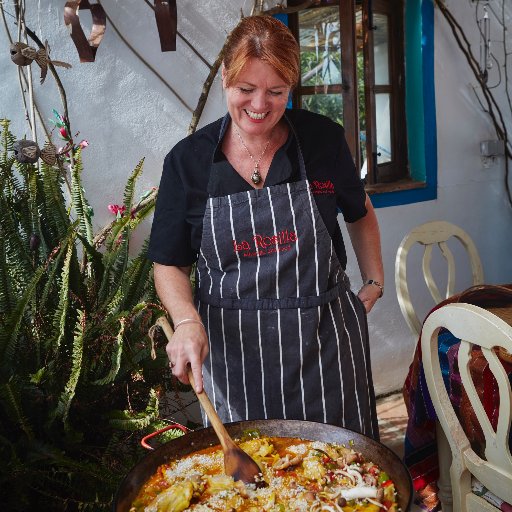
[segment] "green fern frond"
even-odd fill
[[[33,273],[33,269],[29,254],[28,232],[22,230],[15,212],[9,204],[0,195],[0,211],[2,212],[0,216],[0,235],[4,240],[5,253],[9,270],[13,275],[13,284],[20,293],[24,288],[28,278]]]
[[[89,244],[92,244],[93,240],[93,231],[91,217],[91,213],[92,209],[86,199],[81,179],[81,175],[83,168],[81,157],[81,152],[79,149],[75,154],[75,160],[74,165],[71,170],[71,174],[72,182],[71,186],[72,190],[72,205],[76,212],[79,220],[79,229],[81,234],[85,237]]]
[[[151,261],[146,258],[148,241],[146,240],[139,255],[132,260],[123,278],[123,301],[120,307],[126,310],[131,308],[140,301],[150,288],[152,281],[152,271],[153,265]]]
[[[59,303],[54,316],[54,327],[57,332],[56,340],[53,344],[53,349],[56,354],[58,352],[60,345],[66,334],[66,329],[69,305],[70,271],[71,261],[74,249],[74,237],[71,237],[67,243],[67,249],[61,275],[61,281],[59,293]]]
[[[129,244],[127,232],[123,232],[121,241],[117,247],[107,251],[103,260],[105,269],[99,292],[99,300],[101,305],[112,303],[116,297],[116,295],[121,286],[124,274],[128,265],[129,259]]]
[[[118,288],[118,289],[115,294],[111,301],[106,305],[106,311],[108,316],[114,315],[118,312],[120,312],[120,304],[122,303],[123,299],[123,292],[121,288]]]
[[[124,201],[123,203],[126,208],[127,216],[129,217],[133,203],[134,194],[136,181],[141,175],[143,170],[144,158],[142,158],[137,165],[128,179],[125,187],[124,194]]]
[[[103,256],[99,251],[84,238],[81,234],[77,232],[76,234],[81,243],[88,260],[92,265],[92,270],[94,274],[94,278],[96,281],[101,279],[104,271]]]
[[[66,431],[70,430],[68,419],[71,403],[75,395],[78,382],[82,369],[83,349],[85,326],[85,315],[82,310],[78,310],[78,318],[76,324],[73,342],[72,359],[71,371],[64,390],[61,394],[56,413],[61,416]]]
[[[40,167],[40,172],[38,175],[38,192],[42,199],[39,205],[43,222],[41,229],[48,246],[55,246],[61,238],[65,236],[70,224],[70,220],[65,207],[66,201],[62,189],[63,179],[58,169],[52,166],[42,163]]]
[[[124,336],[126,321],[124,317],[119,318],[120,328],[117,334],[115,342],[112,347],[111,358],[111,368],[109,372],[106,376],[91,383],[99,385],[104,385],[114,381],[118,373],[121,366],[121,358],[123,350]]]
[[[5,245],[5,239],[0,236],[0,320],[11,311],[15,303],[15,299],[11,284],[11,276],[8,268]]]
[[[5,326],[0,332],[0,359],[2,368],[5,369],[7,374],[11,374],[15,371],[14,358],[16,347],[19,341],[19,333],[21,325],[29,303],[33,300],[34,295],[36,292],[39,281],[44,274],[45,269],[42,265],[32,274],[32,278],[25,290],[21,298],[17,303],[14,309],[7,319]]]
[[[10,422],[16,424],[25,434],[28,439],[33,439],[34,436],[32,427],[31,427],[27,418],[23,411],[23,407],[21,403],[21,394],[16,382],[17,381],[13,381],[1,384],[0,385],[0,401],[3,409]]]
[[[3,164],[7,158],[8,152],[13,151],[13,147],[16,140],[14,136],[10,131],[10,121],[7,119],[0,119],[0,130],[1,160]]]
[[[141,159],[133,171],[126,184],[123,197],[123,204],[126,209],[124,215],[113,224],[109,236],[106,241],[106,246],[111,249],[114,244],[119,244],[121,238],[125,239],[129,237],[129,233],[132,228],[133,222],[138,223],[137,219],[132,219],[131,212],[133,205],[133,201],[135,190],[135,185],[143,170],[144,159]]]
[[[123,411],[113,411],[110,416],[109,423],[110,426],[119,430],[134,431],[146,428],[158,417],[159,411],[159,402],[157,394],[155,390],[151,387],[148,403],[146,408],[143,412]]]

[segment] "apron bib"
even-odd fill
[[[204,386],[223,422],[259,419],[299,419],[339,425],[378,439],[378,431],[370,363],[366,313],[360,300],[351,292],[349,281],[337,258],[332,241],[318,210],[307,180],[303,158],[293,126],[289,123],[297,143],[301,180],[208,199],[203,224],[202,242],[197,267],[197,307],[207,331],[210,352],[203,366]],[[220,142],[229,119],[226,115],[220,131]]]

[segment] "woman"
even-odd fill
[[[150,241],[149,256],[155,263],[154,272],[158,294],[173,320],[175,332],[167,351],[175,377],[187,384],[187,364],[192,369],[198,392],[205,388],[223,421],[265,418],[305,419],[335,424],[378,438],[367,334],[366,315],[382,293],[383,276],[378,225],[373,209],[356,172],[344,138],[343,128],[323,116],[299,110],[285,112],[290,90],[296,85],[300,71],[298,45],[286,26],[270,16],[245,17],[229,36],[221,73],[229,114],[178,143],[165,159]],[[344,216],[365,284],[355,297],[345,274],[346,254],[337,218],[338,207]],[[192,264],[197,263],[195,301],[192,295],[189,277]]]

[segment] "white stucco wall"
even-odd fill
[[[382,208],[377,211],[381,229],[386,279],[386,293],[369,316],[375,386],[378,394],[398,389],[402,386],[415,343],[401,314],[394,289],[394,261],[397,248],[402,238],[412,227],[430,220],[447,220],[461,226],[472,236],[480,253],[487,283],[512,282],[512,210],[507,202],[504,190],[504,165],[501,159],[488,169],[483,168],[479,155],[479,141],[495,138],[491,124],[476,102],[468,85],[475,82],[440,13],[436,9],[435,66],[438,159],[438,200],[410,205]],[[158,185],[163,158],[169,149],[186,134],[191,113],[155,75],[136,58],[109,25],[95,62],[81,65],[62,18],[63,3],[52,0],[27,2],[27,25],[50,44],[53,58],[71,63],[74,69],[59,71],[67,92],[72,129],[91,143],[84,153],[84,182],[88,198],[95,210],[94,225],[98,230],[112,218],[106,204],[121,202],[126,178],[140,159],[145,158],[144,174],[139,184],[139,193]],[[153,13],[144,2],[136,0],[102,0],[105,10],[130,44],[165,78],[191,108],[195,108],[208,69],[179,38],[176,52],[161,53]],[[210,63],[214,61],[226,35],[239,18],[241,8],[248,14],[252,1],[246,0],[196,2],[191,0],[179,0],[178,5],[178,29]],[[10,60],[5,30],[0,29],[0,83],[0,116],[13,120],[12,128],[18,137],[30,136],[23,114],[16,67]],[[51,108],[62,111],[58,93],[51,74],[42,86],[38,83],[39,69],[33,64],[35,97],[45,119],[51,118]],[[220,83],[217,77],[199,125],[203,125],[223,115],[224,105]],[[456,12],[459,21],[476,35],[471,3],[459,0],[446,1],[448,7]],[[360,284],[355,258],[350,249],[348,273],[356,290]],[[417,293],[414,298],[422,315],[431,308],[426,291]],[[463,289],[470,284],[469,270],[466,265],[457,277],[458,288]],[[138,245],[148,234],[148,223],[136,235]],[[419,273],[413,279],[413,287],[420,289],[423,285]],[[84,27],[91,24],[85,11],[82,15]],[[8,17],[8,23],[14,35],[16,31],[12,19]],[[8,3],[4,4],[7,11],[13,13]]]

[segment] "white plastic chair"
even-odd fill
[[[447,477],[442,465],[446,464],[440,452],[440,489],[439,496],[444,512],[454,511],[459,512],[496,511],[500,510],[472,492],[471,483],[472,475],[495,495],[512,505],[512,458],[508,442],[511,423],[511,408],[512,396],[510,383],[506,372],[495,351],[499,346],[512,353],[512,326],[483,308],[463,303],[455,303],[446,305],[431,313],[424,323],[421,338],[422,358],[428,389],[442,429],[448,442],[452,458],[449,474],[449,482],[441,481]],[[462,382],[485,438],[485,460],[473,450],[454,410],[443,381],[439,359],[437,335],[442,327],[447,329],[456,337],[461,339],[458,355],[458,364]],[[479,345],[498,384],[500,399],[499,418],[495,432],[481,402],[470,374],[469,365],[473,345]],[[450,483],[453,500],[453,509],[449,490]]]
[[[458,239],[467,252],[470,260],[472,273],[472,285],[483,284],[483,272],[481,262],[475,245],[467,233],[456,225],[443,221],[434,221],[417,226],[406,235],[399,246],[395,262],[395,282],[398,300],[403,315],[413,334],[418,337],[421,331],[421,322],[412,304],[407,281],[407,258],[409,251],[414,244],[418,243],[424,246],[422,268],[425,282],[436,305],[455,293],[455,259],[453,254],[446,242],[452,237]],[[431,271],[431,263],[433,247],[437,244],[448,266],[446,293],[442,296]]]

